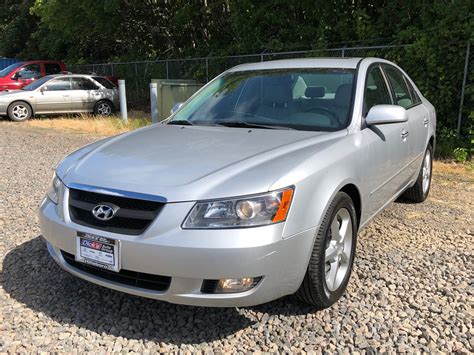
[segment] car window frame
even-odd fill
[[[41,78],[43,75],[43,70],[42,65],[43,64],[34,62],[35,63],[30,63],[26,62],[15,70],[15,72],[12,77],[15,76],[16,76],[18,80],[35,80]],[[23,69],[29,66],[33,66],[34,65],[38,66],[38,76],[37,76],[30,78],[22,78],[20,74]]]
[[[396,99],[396,97],[395,91],[388,77],[388,75],[385,71],[385,68],[389,67],[389,68],[393,69],[400,74],[406,85],[408,90],[408,93],[412,101],[412,104],[406,107],[403,107],[407,110],[409,110],[421,104],[421,98],[419,98],[419,102],[415,102],[415,101],[412,96],[412,93],[410,89],[411,86],[416,93],[416,91],[414,87],[413,87],[406,77],[406,76],[400,69],[393,65],[387,63],[383,63],[382,66],[382,70],[384,73],[386,77],[388,82],[394,99]],[[402,107],[404,106],[398,105],[397,99],[394,104],[398,106]]]
[[[364,112],[366,89],[368,82],[368,77],[371,70],[376,67],[379,68],[380,71],[382,75],[385,85],[390,97],[392,106],[393,105],[395,105],[395,99],[394,94],[393,94],[387,78],[384,71],[382,69],[382,64],[384,64],[380,62],[377,62],[370,64],[366,71],[363,89],[362,102],[362,107],[363,109],[362,116],[364,123],[368,112]]]
[[[101,86],[96,83],[95,80],[92,79],[87,77],[81,76],[72,76],[71,78],[70,76],[71,84],[71,90],[88,91],[96,91],[101,89]],[[89,81],[91,84],[95,85],[96,88],[92,89],[88,89],[74,88],[73,85],[74,85],[73,82],[74,79],[81,79]]]
[[[71,91],[72,89],[72,85],[71,78],[67,77],[53,77],[42,85],[36,90],[38,90],[46,92],[50,92],[65,91]],[[53,80],[57,80],[59,79],[65,79],[69,80],[69,89],[67,90],[47,90],[49,89],[44,90],[44,86],[48,87],[48,83],[55,81]]]

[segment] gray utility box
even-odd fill
[[[198,83],[194,80],[155,79],[151,79],[151,83],[157,83],[158,98],[157,102],[159,119],[160,121],[168,117],[169,117],[171,110],[176,103],[185,101],[201,88],[203,85]]]

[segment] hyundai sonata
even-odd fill
[[[402,195],[414,202],[424,202],[430,190],[432,157],[435,141],[436,111],[404,71],[390,61],[374,58],[347,58],[343,59],[297,59],[239,65],[221,74],[201,89],[164,122],[94,143],[69,155],[57,166],[51,186],[40,207],[40,224],[50,255],[65,270],[78,277],[99,285],[132,294],[182,304],[208,306],[242,306],[259,304],[294,293],[302,300],[319,308],[328,307],[340,298],[348,284],[355,255],[357,233],[392,201]]]

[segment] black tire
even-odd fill
[[[105,100],[100,100],[95,104],[94,109],[94,113],[95,115],[104,116],[110,116],[114,114],[115,110],[114,106],[111,101]]]
[[[319,309],[323,309],[329,307],[337,301],[343,294],[349,281],[354,259],[355,253],[358,225],[356,211],[352,199],[345,192],[338,192],[330,205],[324,217],[320,228],[316,236],[315,241],[309,263],[304,279],[296,295],[301,301],[314,306]],[[344,212],[350,220],[352,230],[351,234],[348,230],[347,235],[351,235],[352,239],[343,247],[349,255],[343,271],[346,273],[342,274],[338,285],[330,289],[326,280],[326,273],[328,265],[326,261],[326,249],[332,241],[331,224],[343,209],[349,213]],[[341,264],[337,264],[336,275]],[[349,244],[351,248],[347,250]],[[328,266],[330,271],[332,266]]]
[[[424,156],[422,165],[415,185],[405,191],[402,195],[402,199],[416,203],[420,203],[425,201],[429,194],[430,189],[431,185],[432,167],[433,150],[431,144],[427,148]],[[424,188],[424,177],[427,172],[428,174],[428,186]],[[425,170],[426,158],[427,155],[429,155],[429,161],[430,161],[428,169]]]
[[[9,105],[7,112],[8,116],[12,121],[19,122],[23,122],[27,120],[33,116],[33,111],[30,105],[27,103],[23,101],[16,101]]]

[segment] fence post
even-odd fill
[[[166,60],[166,79],[169,79],[169,62],[170,61]]]
[[[341,50],[341,57],[344,58],[345,56],[345,52],[346,48],[344,46]]]
[[[206,69],[206,82],[210,81],[209,80],[209,61],[207,57],[206,57],[205,61]]]
[[[159,118],[158,105],[158,84],[156,83],[150,83],[150,95],[151,109],[151,113],[152,123],[158,123]]]
[[[467,78],[468,67],[470,51],[470,47],[471,43],[469,41],[466,48],[466,55],[465,59],[464,72],[462,85],[461,94],[461,98],[458,117],[457,130],[457,134],[459,135],[461,134],[462,122],[462,114],[464,101],[465,89]]]
[[[121,80],[118,80],[119,87],[120,103],[120,111],[122,120],[126,123],[128,122],[127,102],[126,101],[126,91],[125,80],[119,79]]]

